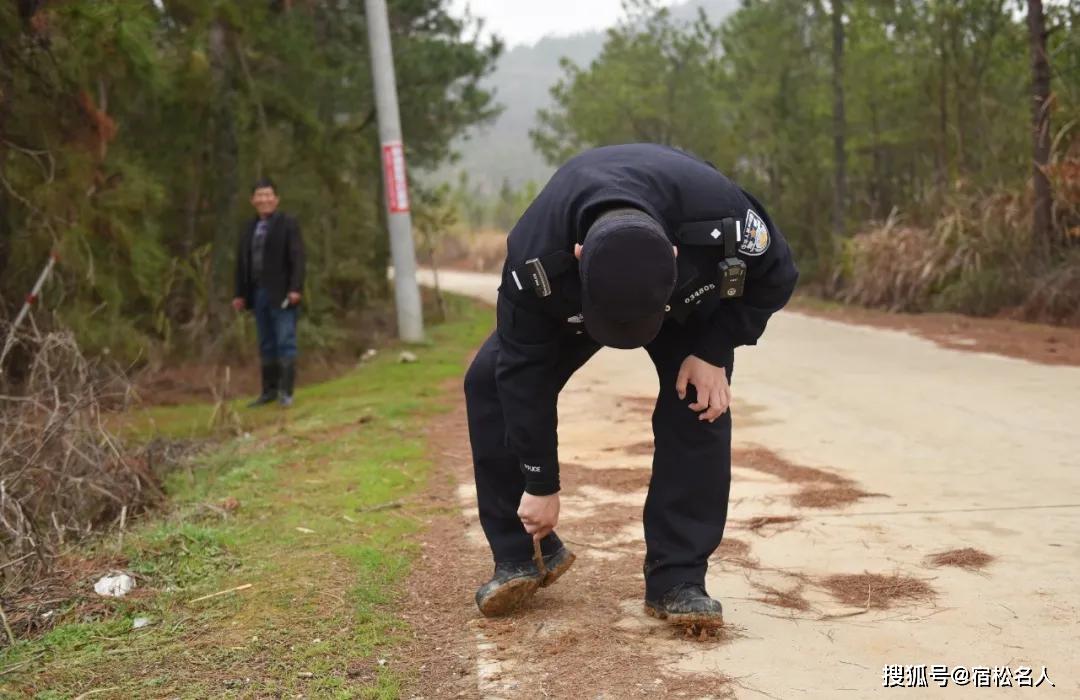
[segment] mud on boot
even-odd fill
[[[482,614],[488,617],[503,615],[513,611],[532,596],[539,588],[549,586],[568,570],[577,557],[563,546],[557,552],[543,557],[546,572],[543,576],[534,561],[515,562],[497,562],[493,578],[476,591],[476,603]]]
[[[721,603],[709,597],[704,588],[699,584],[682,583],[671,588],[658,600],[645,600],[646,613],[657,618],[666,620],[676,625],[696,625],[709,628],[723,626],[723,612]]]

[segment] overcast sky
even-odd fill
[[[567,35],[588,30],[606,28],[614,25],[621,15],[621,0],[451,0],[452,12],[460,16],[467,5],[475,17],[485,18],[485,31],[501,36],[510,47],[523,43],[533,43],[547,34]],[[661,0],[661,5],[673,5],[672,0]]]

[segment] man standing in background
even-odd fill
[[[301,301],[305,270],[304,249],[300,229],[294,218],[278,210],[279,200],[274,183],[266,177],[254,184],[251,201],[258,215],[245,225],[240,235],[236,264],[234,308],[238,311],[251,308],[255,316],[261,363],[262,392],[250,407],[265,405],[277,399],[285,407],[292,405],[297,351],[296,330],[298,307]]]

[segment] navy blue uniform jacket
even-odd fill
[[[670,306],[693,337],[692,353],[715,366],[731,367],[734,347],[756,344],[770,316],[787,304],[799,276],[786,241],[761,204],[706,162],[673,148],[648,144],[600,147],[577,156],[560,168],[510,232],[497,312],[500,349],[496,366],[496,380],[507,428],[507,446],[519,460],[529,493],[540,495],[558,492],[556,363],[562,346],[584,329],[579,322],[581,285],[576,267],[551,279],[552,295],[539,299],[532,290],[519,290],[510,273],[522,269],[524,261],[559,251],[572,251],[601,213],[624,205],[645,211],[662,224],[672,243],[679,246],[679,278]],[[744,295],[736,299],[721,299],[708,288],[716,276],[716,265],[723,259],[722,246],[680,246],[676,235],[684,226],[707,226],[729,216],[740,222],[742,237],[739,256],[748,265]]]

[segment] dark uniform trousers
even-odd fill
[[[655,449],[651,479],[643,516],[646,542],[645,578],[647,598],[657,599],[677,583],[703,584],[708,560],[721,541],[725,526],[730,486],[731,415],[729,410],[711,424],[702,420],[687,406],[694,401],[694,388],[689,386],[685,400],[678,399],[675,382],[682,363],[692,352],[693,339],[682,326],[668,320],[655,340],[646,347],[658,373],[660,388],[652,417]],[[500,341],[494,332],[481,348],[464,378],[470,436],[472,445],[480,521],[496,561],[525,561],[532,558],[532,541],[516,514],[526,484],[517,457],[506,448],[506,426],[494,376]],[[556,379],[559,391],[574,374],[600,347],[583,334],[563,336]],[[544,554],[556,552],[562,544],[554,533],[541,543]]]

